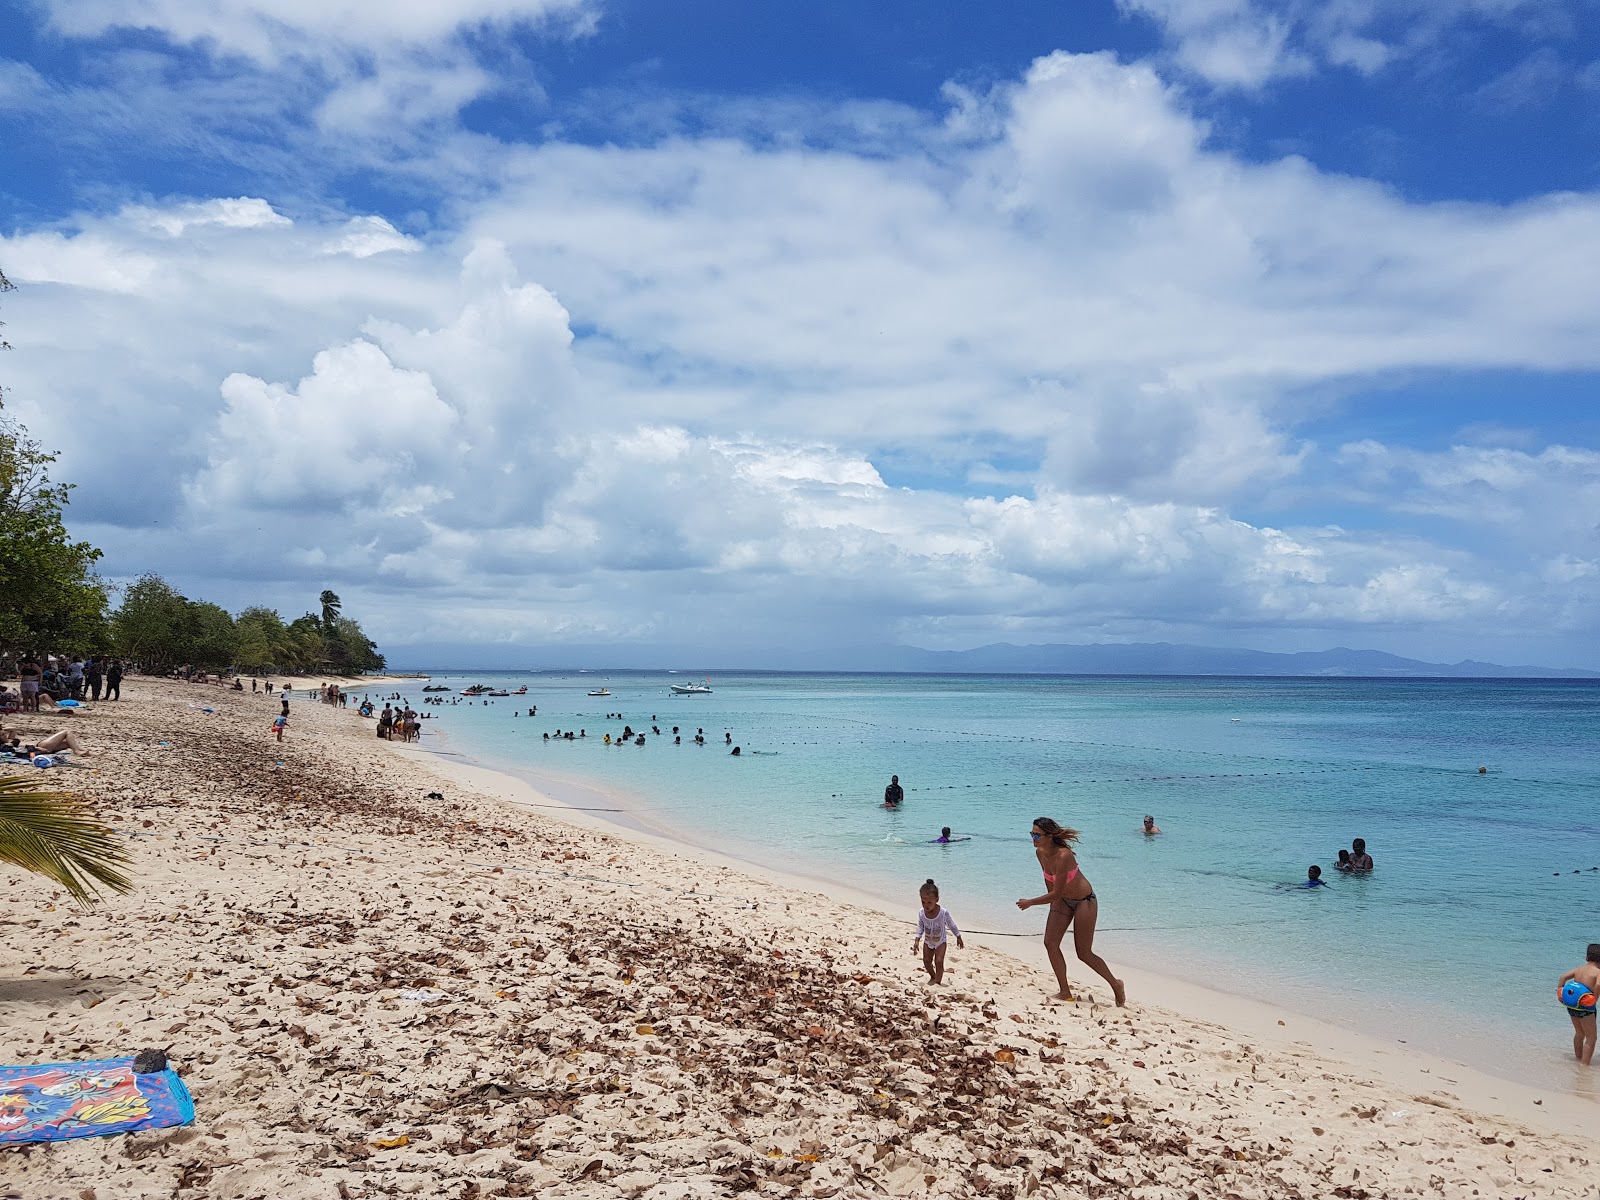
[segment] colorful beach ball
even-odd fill
[[[1560,1002],[1568,1008],[1594,1011],[1596,1006],[1596,995],[1585,985],[1574,979],[1564,984],[1560,993]]]

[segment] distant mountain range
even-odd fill
[[[1001,643],[960,651],[939,651],[901,646],[838,647],[824,653],[787,648],[765,652],[687,651],[623,644],[556,646],[413,645],[384,648],[395,670],[642,669],[677,669],[689,672],[714,670],[788,670],[935,673],[970,673],[1442,678],[1600,678],[1600,672],[1580,669],[1510,666],[1467,660],[1451,664],[1431,663],[1378,651],[1341,648],[1314,652],[1280,653],[1165,643],[1016,645]]]
[[[905,647],[893,647],[894,670],[948,672],[1149,675],[1527,678],[1600,678],[1600,672],[1577,669],[1503,665],[1467,660],[1451,664],[1429,663],[1379,651],[1338,648],[1324,651],[1281,653],[1164,643],[1076,645],[1058,644],[1023,646],[1001,643],[963,651],[931,651]]]

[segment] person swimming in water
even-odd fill
[[[1092,948],[1098,914],[1098,900],[1088,880],[1081,873],[1074,846],[1080,835],[1077,830],[1062,826],[1050,817],[1039,817],[1033,821],[1030,835],[1047,889],[1045,895],[1016,900],[1017,907],[1023,910],[1040,905],[1049,905],[1049,911],[1043,942],[1059,985],[1058,997],[1068,1001],[1074,999],[1067,977],[1061,943],[1068,928],[1073,928],[1077,957],[1110,984],[1117,1006],[1124,1006],[1126,997],[1124,982],[1113,975],[1108,965]]]
[[[1321,879],[1321,868],[1317,865],[1311,865],[1308,869],[1307,880],[1299,886],[1303,889],[1309,889],[1328,886],[1326,882]]]
[[[951,827],[942,827],[940,836],[930,841],[935,844],[946,844],[971,840],[969,836],[952,836],[952,832]]]
[[[1162,831],[1156,826],[1154,817],[1151,815],[1146,815],[1143,820],[1143,833],[1147,836],[1159,835]]]

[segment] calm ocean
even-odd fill
[[[591,782],[659,829],[742,858],[859,887],[896,901],[913,918],[918,884],[931,875],[966,929],[1038,933],[1044,916],[1012,905],[1042,888],[1026,831],[1033,816],[1050,815],[1083,831],[1079,857],[1102,902],[1098,947],[1106,957],[1249,995],[1516,1078],[1561,1088],[1571,1085],[1570,1029],[1553,984],[1600,935],[1600,681],[1517,681],[717,674],[712,695],[670,696],[667,685],[697,676],[618,672],[437,675],[456,690],[473,681],[529,689],[527,696],[431,709],[450,750],[533,777]],[[1336,850],[1363,836],[1377,866],[1369,879],[1335,873]],[[601,741],[623,728],[607,711],[666,735],[618,749]],[[904,810],[887,813],[879,804],[892,772],[907,790]],[[1317,862],[1332,886],[1311,893],[1294,887]],[[972,840],[948,846],[930,844],[944,824]],[[541,733],[582,727],[585,740],[544,742]],[[1148,812],[1165,832],[1149,840],[1139,830]],[[725,731],[744,753],[730,757]]]

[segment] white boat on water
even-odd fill
[[[707,685],[691,683],[687,684],[674,684],[669,685],[671,692],[676,695],[688,695],[711,694],[713,690]]]
[[[605,688],[601,688],[591,690],[587,693],[591,697],[607,697],[612,694]]]

